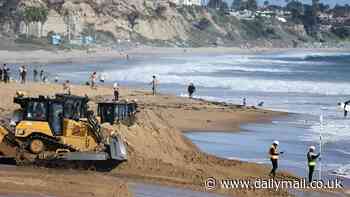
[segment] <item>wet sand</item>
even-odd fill
[[[274,52],[275,53],[291,51],[302,53],[302,51],[313,52],[338,52],[349,51],[345,48],[300,48],[296,49],[290,48],[247,48],[245,49],[237,47],[212,47],[190,48],[178,48],[156,47],[140,46],[126,49],[115,49],[111,47],[97,47],[84,50],[41,50],[19,51],[0,50],[0,58],[2,63],[17,64],[42,64],[65,63],[85,63],[111,61],[118,59],[127,59],[127,54],[131,59],[134,56],[144,56],[150,57],[157,56],[198,55],[207,55],[234,54],[245,54],[268,53]]]

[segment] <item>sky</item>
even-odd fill
[[[329,4],[332,7],[336,5],[336,4],[343,5],[347,3],[350,4],[350,0],[320,0],[320,2]],[[285,0],[268,0],[270,3],[271,4],[281,5],[285,5]],[[312,0],[299,0],[305,3],[311,3]],[[265,0],[257,0],[260,5],[262,5]],[[230,6],[232,2],[232,0],[227,0],[227,2],[228,2]]]

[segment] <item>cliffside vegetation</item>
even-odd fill
[[[47,41],[47,36],[56,33],[61,35],[66,43],[83,36],[93,36],[98,44],[135,43],[158,46],[196,47],[205,46],[226,46],[249,47],[255,46],[268,47],[289,47],[302,46],[321,41],[330,45],[335,45],[340,41],[348,38],[348,31],[340,29],[325,33],[322,40],[310,33],[313,29],[305,29],[305,23],[314,23],[313,17],[308,21],[299,14],[298,4],[292,3],[288,6],[294,6],[296,11],[292,13],[293,20],[285,22],[272,18],[255,17],[249,20],[239,19],[228,12],[228,5],[223,1],[213,0],[209,1],[208,7],[190,6],[178,6],[168,1],[138,0],[122,0],[118,1],[108,0],[0,0],[0,38],[9,41],[23,40],[23,34],[27,39]],[[258,9],[254,0],[238,5],[239,0],[235,0],[232,5],[251,9]],[[70,16],[69,21],[66,16]],[[26,28],[22,27],[24,23]]]

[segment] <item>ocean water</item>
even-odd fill
[[[234,103],[241,103],[243,98],[247,99],[247,105],[255,105],[259,102],[264,101],[264,108],[289,112],[293,114],[287,118],[273,120],[273,124],[251,124],[242,126],[242,132],[230,134],[213,132],[209,133],[190,133],[186,135],[191,139],[203,150],[217,155],[229,158],[237,158],[260,163],[269,163],[266,152],[272,140],[281,140],[281,147],[286,153],[282,158],[281,168],[287,168],[300,175],[305,175],[306,160],[305,156],[308,145],[316,145],[319,150],[320,136],[322,136],[322,171],[327,175],[333,174],[350,178],[350,116],[344,119],[342,110],[337,107],[337,103],[350,100],[350,53],[322,52],[312,52],[292,50],[287,52],[254,54],[248,55],[229,54],[223,55],[182,55],[158,57],[134,56],[129,61],[121,60],[96,64],[72,65],[68,64],[60,65],[51,65],[42,67],[52,76],[58,76],[60,80],[69,79],[77,83],[82,83],[88,80],[89,74],[93,71],[107,74],[107,83],[117,82],[124,85],[148,89],[152,75],[156,75],[160,82],[160,91],[186,97],[186,86],[192,81],[197,87],[196,97],[204,98],[209,100],[224,101]],[[321,130],[319,117],[323,113],[323,122]]]

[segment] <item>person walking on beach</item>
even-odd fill
[[[45,77],[44,76],[44,71],[45,70],[41,69],[40,73],[40,77],[39,75],[41,81],[44,82],[45,78],[44,80]]]
[[[247,102],[246,104],[246,98],[244,96],[242,103],[243,106],[246,106]]]
[[[19,74],[18,78],[20,82],[21,84],[23,80],[22,81],[23,67],[24,66],[20,66],[19,69]]]
[[[318,157],[319,159],[320,153],[316,154],[315,151],[315,146],[311,146],[310,145],[309,150],[307,154],[308,166],[309,170],[309,174],[308,179],[309,177],[309,183],[313,182],[312,181],[314,171],[316,166],[316,161]]]
[[[70,95],[71,93],[71,85],[69,80],[66,80],[63,84],[63,88],[64,94],[66,94]]]
[[[3,80],[3,66],[1,64],[0,69],[0,82],[4,81]]]
[[[190,83],[188,87],[188,93],[190,100],[192,98],[193,94],[196,90],[196,88],[193,83]]]
[[[119,99],[119,88],[118,83],[114,83],[113,86],[114,101],[118,101]]]
[[[97,79],[97,73],[95,72],[93,72],[90,77],[91,87],[93,89],[97,89],[96,81]]]
[[[25,84],[27,80],[26,81],[27,75],[27,70],[28,72],[27,67],[25,64],[23,67],[23,71],[22,76],[23,74],[22,79],[24,84]]]
[[[269,150],[270,159],[272,164],[272,168],[270,172],[269,176],[273,176],[271,177],[275,178],[277,167],[278,169],[278,163],[279,155],[284,153],[278,151],[279,141],[274,140]]]
[[[25,84],[26,82],[27,69],[26,66],[24,66],[24,65],[20,67],[20,79],[22,84]]]
[[[349,106],[350,100],[346,101],[345,100],[343,108],[344,110],[344,118],[348,117],[347,116],[348,110],[347,112],[346,108],[348,104]],[[341,106],[341,103],[338,103],[339,106]]]
[[[3,75],[4,81],[5,83],[9,83],[10,79],[10,68],[6,66],[8,65],[4,64],[3,71]]]
[[[38,82],[37,81],[38,72],[36,68],[33,70],[33,78],[34,82]]]
[[[157,80],[155,75],[153,75],[153,77],[151,78],[153,78],[151,83],[150,83],[152,86],[152,90],[153,96],[155,96],[157,92],[157,86],[159,82],[157,81],[159,80]]]

